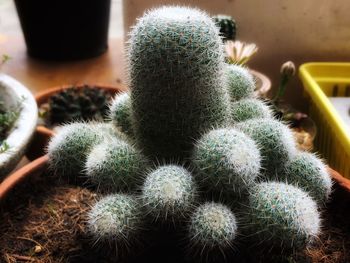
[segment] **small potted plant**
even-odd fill
[[[283,63],[281,67],[280,72],[281,77],[279,86],[274,97],[270,102],[275,112],[276,116],[289,124],[292,128],[300,149],[312,151],[313,149],[313,142],[317,132],[316,126],[313,120],[305,113],[299,111],[295,109],[290,105],[286,103],[283,99],[289,80],[294,76],[296,71],[294,63],[292,61],[288,61]]]
[[[37,119],[37,107],[34,98],[28,89],[16,80],[4,74],[0,74],[0,181],[12,170],[13,170],[23,155],[35,130]],[[8,56],[3,56],[3,63],[8,60]]]
[[[40,93],[35,97],[39,110],[39,121],[33,141],[28,150],[27,153],[28,158],[32,160],[42,155],[43,155],[43,150],[49,139],[61,125],[74,121],[106,120],[108,113],[108,106],[115,94],[122,91],[123,87],[117,86],[79,84],[77,85],[65,85],[48,89]]]
[[[214,21],[219,28],[219,31],[225,45],[226,60],[228,64],[233,64],[245,66],[252,56],[257,53],[258,47],[253,43],[247,43],[236,40],[237,26],[236,22],[231,16],[223,15],[218,15],[213,17]],[[269,78],[265,75],[258,71],[251,69],[249,69],[254,78],[255,82],[255,94],[260,97],[265,97],[266,99],[268,93],[271,88],[271,82]]]

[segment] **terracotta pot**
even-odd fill
[[[35,160],[24,166],[6,178],[0,185],[0,203],[4,200],[7,195],[17,186],[21,184],[22,182],[42,173],[46,169],[48,161],[48,157],[45,155]]]
[[[48,159],[47,155],[43,155],[45,156],[40,157],[26,165],[12,174],[3,181],[0,185],[0,202],[4,201],[7,195],[17,186],[21,184],[24,180],[28,179],[28,180],[36,176],[41,174],[47,169]],[[347,196],[347,200],[348,198],[350,202],[350,180],[344,177],[337,172],[331,168],[328,168],[328,170],[331,175],[336,187],[341,189]]]
[[[42,125],[38,125],[35,132],[32,142],[28,148],[26,155],[29,160],[34,160],[40,156],[44,155],[44,150],[49,140],[54,134],[53,130]],[[47,103],[51,96],[61,91],[72,87],[74,85],[62,85],[64,86],[55,87],[44,91],[36,95],[35,98],[39,109],[42,104]],[[111,93],[117,93],[125,91],[125,88],[119,85],[113,86],[94,84],[93,86],[98,88],[103,89]],[[78,84],[73,87],[79,88],[83,88],[85,84]]]
[[[269,78],[265,75],[255,70],[249,69],[255,80],[256,84],[256,86],[255,95],[259,97],[266,98],[267,98],[268,92],[270,91],[271,87],[271,82]]]

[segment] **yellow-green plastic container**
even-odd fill
[[[317,135],[315,139],[315,146],[322,156],[327,159],[329,165],[338,171],[345,177],[350,179],[350,134],[348,129],[327,97],[334,96],[346,96],[349,90],[350,80],[350,63],[320,63],[307,63],[302,65],[299,69],[299,74],[304,86],[306,93],[310,99],[310,108],[309,113],[311,117],[317,125]]]

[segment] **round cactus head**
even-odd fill
[[[128,247],[132,241],[136,239],[142,226],[143,220],[141,208],[136,199],[132,196],[121,194],[116,194],[114,195],[110,195],[103,198],[94,205],[87,215],[88,219],[87,223],[88,231],[92,238],[98,242],[115,243],[119,245]]]
[[[166,220],[170,218],[172,220],[182,217],[188,213],[193,204],[196,195],[195,186],[191,174],[183,167],[175,165],[168,165],[159,167],[148,175],[145,180],[142,190],[142,195],[141,195],[143,203],[147,210],[155,219]]]
[[[135,136],[138,142],[145,153],[155,159],[166,160],[182,160],[190,154],[194,141],[206,130],[214,126],[226,125],[229,120],[229,96],[225,82],[224,59],[224,48],[217,27],[210,17],[203,12],[193,8],[170,6],[148,11],[137,23],[130,35],[128,54],[129,70],[128,72],[131,92],[132,120]]]
[[[288,184],[273,182],[265,182],[256,185],[250,192],[249,201],[249,208],[251,212],[247,215],[248,219],[247,223],[249,232],[253,235],[254,240],[258,237],[258,242],[265,242],[277,247],[297,249],[303,248],[317,237],[320,232],[320,217],[316,204],[309,195],[300,189]]]
[[[233,121],[235,122],[239,122],[246,121],[246,120],[258,118],[259,119],[269,118],[273,118],[273,115],[271,109],[265,103],[260,100],[252,98],[248,99],[246,99],[240,100],[232,104],[231,109],[231,116]]]
[[[255,142],[247,136],[241,132],[231,128],[213,130],[204,135],[197,143],[194,150],[192,161],[198,174],[198,180],[208,188],[222,192],[222,194],[236,194],[240,195],[245,192],[252,185],[259,174],[260,168],[260,152]]]
[[[314,154],[306,152],[300,152],[286,164],[282,173],[279,179],[286,181],[291,184],[295,185],[301,188],[309,194],[314,200],[320,204],[324,204],[328,199],[330,195],[332,187],[332,181],[330,176],[325,166],[321,160],[317,158]]]
[[[231,98],[234,101],[243,99],[253,97],[255,88],[255,83],[253,77],[246,68],[243,67],[238,65],[231,64],[226,66],[226,70],[227,84]]]
[[[49,161],[49,167],[55,174],[63,176],[69,176],[71,179],[76,180],[77,176],[82,175],[85,161],[90,150],[93,146],[103,141],[104,138],[110,137],[110,135],[103,132],[92,123],[72,123],[62,127],[56,135],[50,140],[47,150]]]
[[[239,123],[237,123],[235,127],[253,139],[257,144],[260,150],[262,159],[262,166],[267,176],[273,179],[278,171],[280,171],[281,167],[296,154],[296,148],[293,136],[291,132],[288,127],[281,123],[276,120],[270,119],[252,119]]]
[[[203,204],[197,208],[191,217],[189,225],[189,237],[192,247],[201,251],[208,250],[215,248],[219,248],[224,249],[231,246],[237,234],[237,221],[235,216],[228,207],[221,204],[212,202],[208,202]]]
[[[131,106],[130,95],[127,93],[123,93],[121,94],[117,94],[115,98],[113,99],[109,109],[110,113],[109,112],[109,117],[114,125],[119,129],[126,134],[133,137],[133,133],[131,119]]]
[[[122,191],[135,189],[135,187],[139,182],[143,172],[147,167],[147,160],[135,147],[124,141],[116,138],[112,140],[106,141],[93,147],[86,161],[85,170],[89,180],[94,184],[98,186],[100,190],[109,192],[110,191]]]

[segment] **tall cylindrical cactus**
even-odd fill
[[[225,85],[224,56],[222,42],[216,25],[208,15],[198,10],[184,7],[177,7],[173,6],[151,10],[138,20],[130,35],[128,51],[128,58],[129,68],[128,72],[131,91],[132,117],[134,131],[140,147],[150,156],[160,159],[169,160],[173,159],[180,160],[189,155],[194,141],[208,128],[220,126],[228,122],[229,114],[229,96]]]

